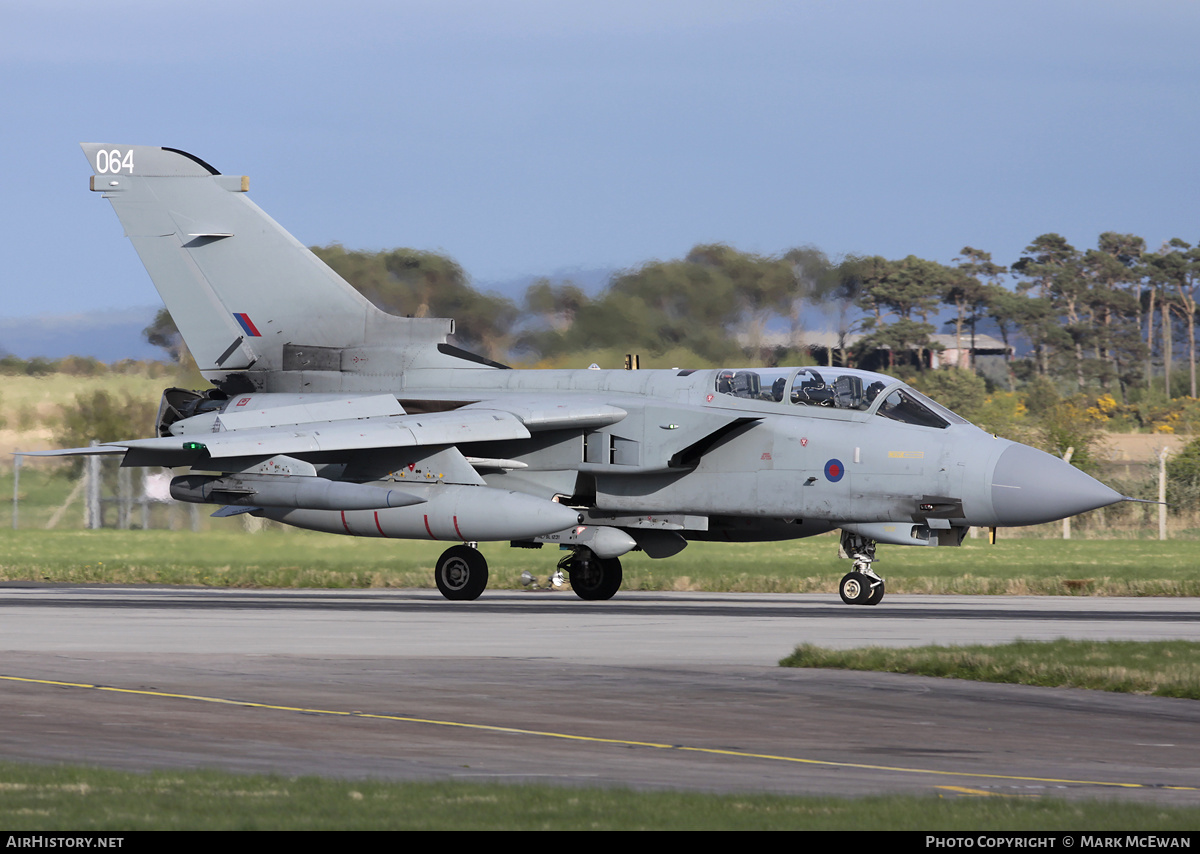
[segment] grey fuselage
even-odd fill
[[[845,369],[783,368],[705,370],[508,370],[452,346],[452,319],[394,316],[374,306],[248,198],[249,178],[222,174],[201,158],[169,147],[84,143],[93,190],[109,200],[212,390],[165,392],[156,436],[61,453],[122,453],[124,465],[190,466],[193,472],[172,487],[181,499],[226,504],[219,513],[257,512],[297,526],[357,535],[466,540],[542,539],[613,556],[635,544],[654,557],[672,555],[690,539],[787,539],[839,529],[863,541],[956,546],[968,526],[1026,525],[1058,519],[1121,500],[1121,496],[1056,457],[987,434],[891,377]]]
[[[1081,512],[1078,497],[1055,498],[1056,481],[1085,478],[1100,490],[1083,498],[1084,510],[1110,502],[1114,493],[1054,457],[989,434],[931,403],[945,426],[905,423],[882,415],[885,399],[895,390],[913,393],[903,382],[882,375],[836,369],[882,387],[870,404],[851,409],[719,392],[722,370],[503,370],[487,367],[427,367],[400,375],[349,371],[277,371],[257,377],[260,390],[247,393],[251,407],[271,397],[392,393],[407,411],[454,411],[493,406],[520,412],[528,423],[537,423],[538,412],[608,410],[625,413],[608,423],[536,431],[529,438],[459,444],[470,457],[506,460],[517,465],[481,472],[487,486],[582,505],[595,521],[641,517],[671,517],[687,539],[771,540],[801,537],[856,525],[874,540],[915,545],[956,544],[966,527],[1034,524]],[[1014,447],[1030,458],[1021,460],[1031,470],[1021,482],[998,463]],[[806,369],[775,369],[786,384]],[[1017,505],[1004,502],[1013,488],[1025,491]],[[402,469],[406,456],[388,460],[388,470]],[[211,430],[203,418],[187,432]],[[223,407],[230,410],[246,398],[235,395]],[[292,513],[292,524],[305,517]]]

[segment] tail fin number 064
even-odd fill
[[[124,155],[118,150],[106,151],[102,149],[96,152],[96,169],[99,174],[111,173],[115,174],[124,169],[128,169],[131,174],[133,170],[133,149],[128,150]]]

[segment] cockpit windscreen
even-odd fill
[[[875,413],[889,419],[913,425],[943,429],[953,424],[970,423],[914,389],[888,376],[853,369],[821,367],[726,369],[717,372],[715,387],[717,393],[745,399],[842,410],[867,411],[874,409]]]

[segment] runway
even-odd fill
[[[850,608],[828,595],[622,593],[608,603],[586,603],[569,594],[490,591],[474,603],[446,602],[434,591],[253,591],[0,585],[0,713],[0,755],[7,759],[97,764],[128,769],[218,767],[237,771],[416,780],[455,779],[807,794],[931,793],[967,795],[1047,795],[1200,804],[1200,702],[901,676],[784,669],[774,665],[800,642],[837,646],[988,642],[1059,637],[1200,640],[1200,603],[1186,599],[889,596],[879,608]]]

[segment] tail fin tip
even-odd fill
[[[82,148],[96,176],[185,177],[209,177],[222,174],[200,158],[179,149],[151,146],[93,143],[80,143]]]

